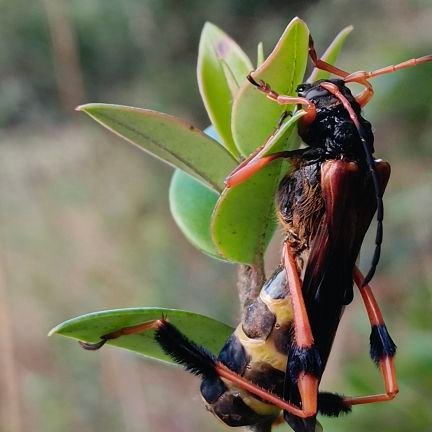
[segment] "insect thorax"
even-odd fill
[[[305,84],[299,87],[299,95],[313,102],[316,108],[316,118],[309,124],[299,123],[299,134],[302,139],[309,147],[321,149],[326,158],[336,158],[341,155],[351,160],[361,163],[365,160],[364,150],[360,138],[360,133],[346,109],[338,98],[319,85],[323,82],[329,82],[336,85],[343,96],[349,103],[360,125],[361,133],[366,141],[372,154],[374,151],[373,144],[374,140],[371,125],[361,114],[361,108],[349,89],[342,80],[335,79],[335,80],[318,81],[313,84]]]

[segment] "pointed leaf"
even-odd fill
[[[224,178],[236,165],[235,159],[218,143],[190,124],[176,117],[154,111],[117,105],[103,104],[86,104],[76,109],[84,112],[108,129],[135,145],[173,166],[181,169],[193,176],[216,191],[221,191],[224,186]]]
[[[346,40],[347,36],[350,34],[353,29],[353,26],[348,26],[341,30],[326,50],[322,56],[321,59],[332,65],[334,65]],[[321,79],[328,79],[331,74],[328,72],[320,70],[321,69],[314,68],[311,74],[307,80],[307,82],[314,82]]]
[[[253,75],[256,80],[264,80],[277,92],[287,95],[294,95],[298,84],[303,81],[308,55],[308,45],[309,31],[305,23],[298,18],[294,18],[290,23],[270,55],[257,69]],[[239,91],[234,102],[232,119],[234,139],[237,147],[244,156],[251,154],[255,149],[262,145],[273,131],[283,111],[292,109],[292,106],[281,106],[274,102],[269,100],[250,83],[246,82]]]
[[[215,257],[221,258],[211,238],[210,231],[210,223],[212,214],[219,195],[182,171],[176,170],[172,178],[170,188],[169,195],[170,209],[175,221],[185,236],[195,247],[208,254]]]
[[[68,320],[51,330],[49,335],[57,334],[87,342],[93,343],[100,341],[100,336],[122,328],[132,326],[149,321],[160,319],[163,315],[196,343],[203,346],[214,354],[218,354],[227,339],[233,331],[231,327],[211,318],[195,313],[179,310],[160,308],[132,308],[103,311],[92,313]],[[108,342],[108,344],[136,352],[150,358],[170,363],[174,363],[161,349],[159,345],[154,341],[154,331],[147,332],[131,335],[123,336]]]
[[[236,157],[239,153],[235,146],[231,131],[231,112],[233,95],[244,81],[247,75],[253,68],[249,59],[236,42],[216,26],[210,23],[206,23],[202,31],[199,48],[197,71],[198,82],[201,95],[211,122],[215,127],[227,149]]]
[[[227,189],[223,192],[215,209],[213,216],[212,232],[214,241],[221,254],[228,260],[252,265],[258,262],[264,253],[276,227],[273,207],[274,191],[278,184],[281,162],[277,162],[266,167],[247,181],[233,188]]]
[[[213,214],[211,227],[213,240],[222,255],[229,260],[242,263],[254,264],[259,262],[273,234],[276,224],[274,205],[275,196],[280,179],[282,163],[279,161],[275,161],[261,170],[243,183],[229,189],[225,189],[218,200]],[[298,119],[306,113],[300,111],[286,122],[268,143],[270,152],[276,152],[288,147],[286,143],[289,138],[289,149],[298,147],[298,136],[294,132]]]

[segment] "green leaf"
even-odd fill
[[[282,163],[276,160],[261,170],[243,183],[229,189],[225,189],[217,202],[213,216],[211,229],[213,240],[220,252],[226,259],[237,262],[251,264],[257,264],[261,259],[274,231],[276,224],[274,205],[275,194],[279,183]],[[304,111],[300,111],[287,121],[268,143],[270,152],[276,152],[287,147],[286,142],[289,136],[289,149],[295,148],[298,144],[298,137],[293,132],[299,118],[304,115]]]
[[[273,89],[281,94],[294,95],[298,84],[302,82],[307,64],[309,31],[305,23],[298,18],[294,18],[287,27],[271,54],[257,69],[253,74],[255,80],[265,80]],[[274,102],[269,100],[250,83],[246,82],[239,91],[234,102],[232,120],[233,134],[237,147],[244,156],[248,156],[266,140],[273,131],[283,111],[292,109],[292,106],[281,106]]]
[[[299,136],[295,132],[295,127],[297,124],[298,120],[307,113],[303,110],[299,110],[293,114],[290,118],[283,123],[279,129],[275,131],[266,144],[266,150],[261,156],[266,156],[279,151],[284,150],[291,150],[299,147],[301,140]]]
[[[262,169],[262,170],[247,181],[235,187],[224,190],[216,206],[213,216],[212,232],[214,241],[221,254],[228,260],[241,263],[254,264],[259,262],[274,232],[276,225],[273,208],[274,192],[278,184],[281,162],[276,162]]]
[[[236,165],[235,159],[218,143],[190,124],[176,117],[154,111],[117,105],[103,104],[88,104],[76,108],[80,111],[83,111],[105,127],[126,140],[171,165],[181,169],[193,176],[216,191],[223,190],[225,177]]]
[[[179,310],[160,308],[132,308],[103,311],[92,313],[68,320],[51,330],[49,335],[58,334],[85,342],[94,343],[99,341],[101,336],[119,329],[158,319],[164,316],[196,343],[203,346],[214,354],[218,354],[227,339],[233,331],[231,327],[216,320],[196,313]],[[170,363],[174,363],[161,349],[159,345],[154,341],[154,331],[148,331],[142,333],[124,336],[106,343],[107,344],[133,351],[150,358]]]
[[[210,222],[213,211],[218,198],[217,194],[199,182],[182,171],[176,170],[172,178],[170,188],[169,195],[170,209],[175,221],[188,240],[196,247],[209,255],[216,257],[221,258],[220,254],[216,248],[211,238],[210,231]]]
[[[197,71],[198,82],[201,95],[211,122],[222,139],[224,145],[236,158],[239,154],[231,134],[231,120],[232,100],[240,85],[244,82],[247,75],[252,69],[252,64],[247,56],[233,39],[213,24],[207,22],[202,31],[199,48]]]
[[[282,163],[278,161],[266,167],[242,184],[224,191],[219,199],[213,214],[212,227],[212,239],[224,257],[230,260],[243,263],[254,264],[260,261],[275,228],[274,205],[274,198],[281,174]],[[309,32],[306,25],[302,20],[295,18],[288,26],[272,53],[258,68],[254,74],[255,79],[267,81],[276,91],[285,94],[295,94],[296,87],[303,79],[307,60]],[[247,155],[265,143],[274,130],[283,111],[291,107],[282,107],[269,100],[250,83],[246,83],[240,90],[234,102],[232,122],[235,141],[242,154]],[[287,142],[299,117],[295,116],[287,122],[282,133],[280,131],[270,139],[273,141],[270,146],[272,151],[279,151],[287,148]],[[291,145],[296,145],[296,140],[290,139]]]
[[[353,29],[353,26],[348,26],[341,30],[332,42],[321,57],[321,59],[332,65],[334,65],[346,40],[347,36],[350,34]],[[306,82],[314,82],[321,79],[328,79],[331,74],[329,72],[323,71],[315,67]]]
[[[257,67],[258,67],[264,62],[265,58],[263,42],[259,42],[259,43],[257,46]]]

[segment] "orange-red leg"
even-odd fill
[[[372,86],[366,81],[368,84],[367,86],[364,82],[360,83],[361,84],[366,85],[365,89],[355,96],[355,98],[357,102],[362,107],[364,107],[372,98],[374,94],[374,91]]]
[[[281,409],[301,418],[307,418],[316,414],[316,400],[315,402],[315,410],[307,408],[309,402],[307,397],[304,401],[302,394],[302,409],[265,390],[251,382],[236,374],[221,363],[218,362],[216,366],[216,371],[221,377],[226,379],[242,389],[247,391],[252,394]],[[300,376],[299,378],[299,385],[300,383]],[[314,398],[316,398],[317,391]]]
[[[320,59],[317,54],[314,45],[313,37],[309,36],[309,56],[315,67],[321,70],[326,71],[333,74],[338,76],[344,78],[350,75],[350,73],[342,70]]]
[[[271,162],[279,158],[288,158],[296,155],[296,151],[292,152],[281,152],[267,156],[262,156],[267,150],[267,144],[271,142],[272,134],[269,139],[250,156],[238,165],[233,172],[228,175],[225,181],[226,188],[233,187],[242,183]],[[315,105],[305,98],[281,95],[276,92],[266,83],[262,81],[257,82],[250,74],[247,79],[270,99],[282,105],[299,104],[305,106],[306,114],[302,120],[307,123],[314,120],[316,113]],[[281,125],[281,122],[285,116],[283,116],[279,122],[276,132]]]
[[[398,388],[394,363],[395,346],[387,332],[381,311],[369,285],[363,285],[364,277],[356,266],[354,270],[354,280],[360,291],[371,324],[372,330],[377,329],[384,329],[388,347],[382,346],[375,347],[371,346],[371,355],[380,368],[384,383],[385,393],[356,397],[350,397],[344,398],[344,402],[349,405],[355,405],[380,402],[393,400],[398,392]],[[371,336],[371,344],[374,343]]]
[[[225,179],[225,186],[228,188],[241,184],[263,167],[277,158],[278,157],[272,157],[262,158],[262,156],[267,150],[269,144],[282,125],[285,118],[289,115],[286,110],[281,117],[275,130],[265,143],[259,147],[248,157],[239,164]],[[260,162],[258,161],[261,159],[265,159]]]
[[[99,342],[93,343],[89,343],[80,341],[79,343],[84,349],[89,350],[96,350],[100,349],[104,344],[110,340],[116,339],[122,336],[126,335],[130,335],[147,331],[152,330],[157,330],[162,323],[165,317],[160,318],[162,319],[149,321],[132,326],[122,328],[117,330],[101,336]]]
[[[374,78],[378,76],[395,72],[399,70],[415,66],[432,61],[432,55],[430,55],[412,59],[403,62],[396,65],[392,65],[372,71],[357,71],[350,74],[344,78],[345,83],[354,82],[366,86],[366,88],[359,94],[355,97],[358,103],[363,107],[370,101],[374,93],[371,84],[367,80]]]
[[[315,67],[322,70],[329,72],[335,75],[343,78],[347,83],[347,79],[353,75],[348,72],[342,70],[318,58],[314,45],[312,37],[310,35],[309,40],[309,55]],[[374,93],[372,85],[367,81],[366,77],[360,77],[356,82],[367,87],[361,92],[355,96],[356,101],[363,107],[370,101]]]
[[[287,283],[289,287],[293,311],[294,323],[294,342],[295,346],[289,356],[295,356],[297,350],[302,350],[305,355],[300,357],[308,357],[307,364],[313,367],[308,367],[304,364],[299,364],[294,368],[300,371],[297,377],[292,377],[297,383],[301,399],[303,410],[309,413],[309,416],[315,415],[317,411],[317,402],[319,378],[321,374],[321,363],[318,352],[314,346],[314,340],[302,292],[302,284],[299,275],[295,259],[288,242],[284,242],[283,255],[284,264],[287,276]],[[291,366],[296,359],[293,357],[289,359]],[[287,371],[288,374],[293,371]]]
[[[382,75],[391,73],[407,68],[415,66],[432,61],[432,55],[429,55],[418,58],[411,59],[400,63],[396,65],[392,65],[372,71],[357,71],[352,73],[345,77],[344,82],[356,82],[362,84],[364,80],[367,80]]]
[[[285,95],[281,95],[272,89],[268,84],[261,80],[257,82],[250,73],[247,78],[250,83],[257,87],[257,89],[266,95],[268,99],[272,100],[281,105],[302,105],[306,112],[306,114],[303,118],[304,122],[308,123],[312,122],[315,118],[316,114],[316,110],[315,106],[312,102],[305,98],[294,96]]]
[[[214,370],[219,376],[229,381],[238,387],[281,409],[301,418],[307,418],[316,413],[316,407],[313,412],[306,409],[307,401],[302,404],[303,408],[300,408],[287,401],[275,395],[268,392],[262,388],[238,375],[219,361],[211,360],[214,364]],[[102,336],[100,342],[94,343],[88,343],[80,342],[80,345],[87,350],[96,350],[102,347],[107,341],[115,339],[125,335],[129,335],[143,332],[151,330],[156,330],[168,324],[167,320],[162,317],[162,319],[150,321],[133,326],[122,328]],[[190,352],[194,351],[194,347],[183,334],[183,339],[181,343],[186,344],[190,344],[185,348]]]
[[[227,188],[234,187],[244,182],[263,168],[275,160],[283,158],[286,159],[294,158],[299,156],[303,153],[302,149],[278,152],[267,156],[261,156],[261,154],[265,152],[265,148],[263,148],[250,157],[244,161],[231,173],[225,178],[225,185]]]
[[[338,98],[344,107],[347,111],[350,117],[357,129],[360,129],[360,124],[358,116],[357,116],[352,107],[350,103],[342,93],[336,85],[330,82],[324,82],[320,84],[320,86],[326,89],[331,93]]]

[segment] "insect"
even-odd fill
[[[299,135],[307,146],[302,149],[266,155],[266,144],[242,163],[226,180],[227,187],[234,187],[256,173],[260,168],[282,157],[291,161],[292,168],[280,184],[277,196],[277,213],[285,233],[281,264],[263,286],[259,295],[245,310],[242,321],[228,340],[217,358],[190,340],[165,318],[118,330],[102,336],[99,343],[81,343],[85,349],[98,349],[108,340],[134,333],[156,329],[155,338],[167,354],[191,372],[202,377],[201,393],[209,410],[229,426],[253,425],[270,431],[272,423],[282,416],[295,432],[315,432],[317,413],[334,416],[349,412],[354,405],[393,400],[398,391],[394,362],[396,347],[389,334],[369,283],[379,262],[383,227],[383,194],[390,175],[390,165],[384,161],[374,159],[374,139],[370,123],[362,117],[361,110],[373,97],[373,89],[369,79],[405,68],[432,61],[432,56],[426,56],[370,72],[348,73],[329,64],[318,58],[311,37],[308,51],[315,67],[333,73],[337,78],[302,84],[297,88],[298,96],[279,95],[266,82],[258,81],[250,74],[248,80],[268,98],[282,105],[296,104],[307,113],[299,120]],[[319,391],[319,386],[343,310],[353,299],[353,283],[360,292],[371,325],[370,354],[382,373],[385,391],[381,394],[352,397]],[[367,230],[376,212],[377,222],[375,250],[370,269],[365,278],[356,266],[356,261]],[[346,85],[353,82],[364,86],[364,90],[354,96]]]

